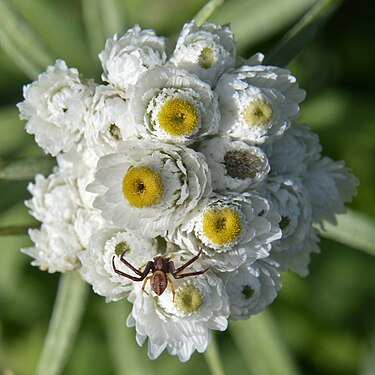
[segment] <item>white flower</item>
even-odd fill
[[[253,66],[245,65],[230,73],[223,74],[219,80],[215,90],[219,95],[222,117],[220,131],[228,134],[233,138],[253,143],[260,144],[266,141],[272,141],[286,130],[299,113],[299,104],[305,97],[305,92],[299,88],[296,78],[292,76],[288,70],[271,66],[257,65]]]
[[[47,178],[39,174],[35,176],[35,183],[29,183],[28,189],[32,196],[30,200],[25,201],[25,205],[30,209],[30,214],[40,221],[46,223],[52,223],[58,221],[66,222],[68,224],[73,224],[73,219],[80,204],[80,199],[77,187],[72,179],[64,173],[62,173],[55,167],[55,173],[51,173]]]
[[[84,135],[87,141],[87,148],[92,154],[96,162],[101,156],[115,151],[119,142],[127,139],[134,138],[135,134],[135,128],[129,113],[129,105],[126,97],[123,92],[109,85],[101,85],[96,87],[95,93],[93,98],[91,107],[85,118],[87,124]]]
[[[93,206],[101,210],[104,218],[111,221],[114,225],[135,233],[140,236],[153,237],[160,235],[165,235],[168,230],[172,230],[181,223],[187,213],[193,209],[201,199],[207,196],[211,191],[210,175],[203,155],[183,146],[167,144],[142,140],[121,142],[116,153],[104,156],[99,160],[98,167],[94,182],[88,186],[88,190],[98,194]]]
[[[203,250],[218,271],[232,271],[245,262],[250,264],[258,259],[267,257],[271,247],[271,242],[280,238],[281,232],[278,225],[280,218],[278,214],[271,210],[267,201],[255,194],[246,193],[238,194],[229,194],[211,196],[208,201],[202,203],[190,214],[186,218],[182,225],[170,236],[170,240],[182,248],[186,248],[193,253],[196,253],[200,245],[203,244]]]
[[[272,170],[272,174],[276,175],[280,174],[297,176],[303,178],[305,175],[307,170],[311,164],[319,159],[322,148],[320,144],[318,135],[312,132],[306,124],[292,124],[292,126],[285,132],[281,138],[276,140],[271,146],[272,149],[270,158],[269,158]]]
[[[334,161],[328,157],[324,157],[311,165],[307,172],[307,175],[304,181],[307,190],[311,198],[313,214],[313,221],[322,225],[324,220],[336,224],[335,214],[343,213],[346,211],[345,204],[351,201],[352,197],[356,194],[356,188],[358,185],[358,180],[345,165],[344,161]]]
[[[217,96],[211,89],[209,85],[200,80],[196,76],[181,69],[165,68],[158,67],[147,71],[140,77],[135,87],[129,93],[131,104],[130,104],[138,134],[143,137],[153,137],[161,141],[189,144],[208,135],[216,133],[219,125],[220,115]]]
[[[93,234],[90,240],[86,251],[80,253],[79,258],[82,264],[80,271],[83,278],[93,286],[93,289],[96,293],[105,297],[107,302],[119,300],[127,296],[132,289],[135,282],[116,273],[113,268],[112,261],[113,256],[116,255],[115,260],[115,267],[122,272],[138,277],[134,272],[121,262],[119,257],[125,252],[124,258],[138,269],[142,269],[157,253],[156,241],[151,239],[139,238],[128,232],[118,229],[110,228],[108,229],[103,229]]]
[[[156,36],[154,30],[143,30],[137,25],[130,29],[122,36],[115,34],[113,38],[107,40],[104,50],[99,55],[103,68],[103,72],[102,79],[112,84],[121,90],[126,90],[129,85],[134,85],[140,74],[153,67],[164,64],[166,59],[165,44],[164,38]]]
[[[35,139],[38,145],[43,148],[45,152],[55,156],[62,151],[67,152],[78,142],[81,137],[84,130],[84,116],[93,91],[92,82],[84,83],[81,79],[77,70],[73,68],[68,69],[65,62],[61,60],[57,60],[54,66],[49,66],[46,72],[40,75],[38,80],[24,87],[24,101],[18,104],[21,119],[27,120],[26,129],[27,132],[35,135]]]
[[[233,272],[220,274],[223,281],[230,300],[230,319],[245,319],[260,312],[276,298],[278,292],[281,287],[281,276],[278,270],[278,264],[274,261],[265,258],[257,261],[251,265],[244,264]]]
[[[134,289],[128,298],[133,304],[133,309],[127,320],[128,327],[135,327],[137,344],[142,345],[148,337],[148,354],[151,359],[156,359],[166,348],[171,355],[177,355],[181,361],[186,362],[195,350],[199,352],[205,351],[211,339],[211,330],[217,330],[224,331],[227,327],[227,320],[229,313],[229,300],[222,281],[210,271],[198,276],[193,276],[178,280],[172,279],[176,292],[174,301],[171,287],[169,285],[162,295],[157,296],[147,288],[148,295],[141,290],[141,283],[134,284]],[[197,261],[191,267],[195,270],[200,270],[204,267]],[[181,265],[175,262],[176,268]]]
[[[185,24],[177,41],[176,47],[170,60],[176,67],[184,69],[196,75],[202,80],[214,85],[218,77],[225,71],[233,67],[235,63],[237,47],[231,30],[229,26],[222,26],[211,23],[205,23],[198,27],[194,21]]]
[[[293,270],[301,276],[307,276],[309,272],[308,268],[311,258],[311,253],[319,253],[319,238],[312,227],[310,228],[305,238],[305,239],[289,248],[283,245],[282,241],[277,241],[273,246],[268,259],[275,260],[280,266],[280,271],[283,272]]]
[[[281,272],[292,269],[300,273],[306,273],[309,258],[309,254],[315,250],[315,246],[311,241],[308,247],[307,238],[313,238],[312,227],[312,212],[310,198],[299,178],[290,176],[276,176],[268,178],[262,190],[265,197],[269,200],[271,207],[281,215],[281,220],[279,224],[282,231],[282,236],[280,240],[276,241],[272,244],[271,258],[276,260],[280,265]],[[297,264],[298,269],[294,268]]]
[[[254,146],[250,146],[242,141],[234,141],[226,136],[217,136],[202,142],[197,149],[204,154],[211,172],[212,184],[214,190],[219,192],[230,191],[243,192],[244,190],[257,188],[265,178],[270,170],[270,168],[266,154],[259,148]]]
[[[30,229],[28,233],[35,246],[21,249],[22,252],[34,258],[31,264],[34,266],[38,266],[41,270],[46,270],[51,273],[71,271],[79,267],[78,253],[83,250],[82,246],[72,224],[61,223],[47,223],[42,225],[40,229]]]

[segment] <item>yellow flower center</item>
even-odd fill
[[[115,254],[119,256],[120,256],[124,253],[130,253],[131,251],[130,247],[129,246],[126,242],[122,241],[124,242],[117,243],[115,247]]]
[[[273,115],[273,111],[272,107],[270,103],[264,99],[257,99],[252,101],[244,108],[243,113],[244,118],[247,124],[250,125],[262,127],[269,123],[272,119]]]
[[[163,184],[159,173],[146,166],[129,168],[123,179],[123,193],[130,205],[141,208],[144,207],[149,207],[157,203],[163,194]]]
[[[212,66],[214,59],[214,53],[212,49],[208,47],[204,47],[206,48],[203,48],[198,58],[198,64],[202,67],[206,69],[212,68],[210,67]]]
[[[239,235],[242,229],[241,226],[240,215],[236,210],[226,207],[228,208],[214,209],[210,209],[205,212],[203,216],[203,230],[204,234],[213,244],[221,246],[232,243]]]
[[[176,293],[175,302],[176,308],[185,314],[192,313],[198,311],[202,304],[202,298],[200,290],[196,287],[192,285],[184,285],[179,287]]]
[[[174,136],[188,136],[192,134],[194,130],[198,127],[199,118],[199,114],[197,110],[191,101],[184,99],[172,98],[167,101],[162,107],[159,112],[158,117],[159,123],[161,127],[167,133]]]

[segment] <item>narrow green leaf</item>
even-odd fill
[[[113,361],[115,372],[115,374],[120,375],[127,373],[134,375],[151,375],[155,374],[150,361],[145,356],[144,350],[138,346],[135,340],[135,334],[134,329],[129,329],[125,324],[126,319],[131,311],[131,304],[126,301],[120,301],[118,302],[106,304],[103,309],[103,317],[108,339],[109,348]]]
[[[269,38],[292,23],[308,10],[311,6],[315,4],[317,0],[232,0],[225,3],[212,19],[212,21],[221,24],[225,24],[230,23],[239,47],[250,47]]]
[[[0,161],[0,179],[11,180],[29,180],[33,178],[38,172],[44,175],[48,175],[52,170],[52,169],[55,164],[55,159],[47,155],[39,155],[37,156],[33,156],[23,159],[7,163]]]
[[[248,366],[249,373],[253,375],[297,375],[299,372],[291,356],[281,338],[272,316],[267,312],[263,312],[253,317],[246,321],[236,321],[230,322],[230,332],[239,350]]]
[[[213,334],[212,337],[210,345],[208,347],[204,353],[204,355],[207,364],[210,369],[211,375],[225,375],[225,372],[223,364],[220,356],[216,339],[215,334]]]
[[[224,0],[209,0],[205,5],[193,18],[198,26],[201,26],[204,22],[208,21],[219,8],[223,6],[224,2]]]
[[[336,226],[329,223],[324,223],[325,231],[320,232],[321,236],[328,238],[368,253],[371,255],[375,255],[375,220],[364,215],[350,210],[346,214],[337,216],[337,224]]]
[[[12,5],[6,0],[2,0],[0,3],[0,44],[4,51],[24,73],[33,79],[49,64],[53,61],[53,59],[41,40],[36,35],[30,27],[19,15]]]
[[[316,33],[329,18],[344,0],[321,0],[287,33],[281,41],[270,53],[265,60],[266,64],[281,66],[286,66],[304,47],[304,46],[310,42]]]
[[[78,273],[74,272],[70,272],[61,275],[56,299],[45,342],[39,360],[36,371],[36,375],[56,375],[61,374],[69,356],[74,347],[74,340],[78,331],[85,306],[88,289],[88,285],[84,282]]]
[[[28,234],[28,230],[32,228],[36,228],[38,226],[36,225],[29,224],[27,225],[16,225],[12,226],[0,227],[0,236],[21,235],[26,235]]]
[[[101,10],[103,21],[103,26],[104,34],[105,38],[112,37],[116,32],[120,33],[126,30],[126,26],[125,17],[125,13],[123,5],[120,0],[107,0],[106,2],[100,1],[99,3]],[[101,47],[104,48],[104,45]]]
[[[64,59],[70,67],[78,67],[81,73],[90,76],[93,71],[95,71],[95,66],[99,66],[98,59],[93,60],[89,55],[84,33],[82,32],[81,15],[79,9],[69,7],[67,2],[44,0],[11,0],[19,13],[35,32],[47,47],[53,56],[52,63],[57,58]],[[44,64],[42,71],[51,63],[51,62]]]

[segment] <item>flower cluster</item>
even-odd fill
[[[84,78],[60,59],[35,81],[24,88],[24,100],[19,106],[21,118],[27,120],[26,129],[45,152],[56,157],[57,165],[47,178],[39,174],[29,188],[32,198],[26,202],[31,214],[42,223],[40,229],[32,229],[29,234],[35,245],[22,251],[34,258],[32,264],[50,272],[78,270],[95,291],[109,302],[126,298],[134,304],[126,325],[136,328],[136,340],[141,346],[147,339],[149,358],[156,358],[164,350],[186,362],[194,351],[203,352],[209,343],[212,330],[226,330],[228,319],[245,319],[260,312],[274,300],[281,287],[280,272],[292,270],[306,276],[311,253],[318,252],[317,224],[323,225],[324,219],[335,223],[335,214],[345,212],[344,203],[351,200],[358,181],[343,164],[322,156],[318,137],[304,124],[295,123],[305,94],[288,70],[262,64],[263,54],[257,54],[247,60],[237,56],[236,43],[229,27],[208,23],[198,26],[193,22],[185,24],[176,44],[138,26],[108,40],[99,56],[103,69],[103,85]],[[162,272],[151,267],[149,276],[143,272],[153,259],[161,259],[170,265]],[[177,271],[187,263],[182,273]]]

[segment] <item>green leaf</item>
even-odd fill
[[[30,228],[35,228],[38,226],[29,224],[27,225],[16,225],[12,226],[0,227],[0,236],[20,235],[27,235]]]
[[[52,169],[55,164],[55,159],[47,155],[38,155],[15,161],[9,163],[5,163],[0,160],[0,179],[9,180],[31,180],[36,174],[40,173],[44,175],[48,175],[52,170]]]
[[[211,20],[220,24],[225,24],[230,23],[238,44],[241,48],[252,46],[271,37],[297,19],[309,9],[317,0],[246,0],[235,0],[231,1],[227,1]]]
[[[198,26],[200,26],[205,22],[207,22],[220,7],[224,4],[224,0],[211,0],[207,2],[207,3],[193,18]]]
[[[281,66],[286,66],[304,47],[304,46],[310,42],[316,33],[329,18],[344,0],[321,0],[289,31],[281,41],[270,53],[265,60],[266,64]]]
[[[230,322],[230,332],[239,350],[248,366],[249,373],[255,375],[298,375],[299,373],[295,364],[282,339],[274,321],[268,312],[262,312],[262,313],[252,317],[246,321],[234,321]]]
[[[26,75],[33,79],[51,63],[53,59],[46,47],[29,26],[20,16],[12,5],[6,0],[2,0],[0,3],[0,44],[3,50]]]
[[[85,306],[88,289],[88,285],[84,282],[78,273],[74,272],[70,272],[61,275],[56,299],[46,338],[44,344],[39,360],[36,371],[36,375],[57,375],[61,373],[64,367],[70,353],[74,348],[74,340],[78,331]]]
[[[324,223],[325,231],[320,232],[320,235],[326,238],[332,239],[351,247],[364,251],[371,255],[375,255],[375,220],[364,215],[350,210],[346,214],[337,216],[337,224],[336,226],[329,223]]]

